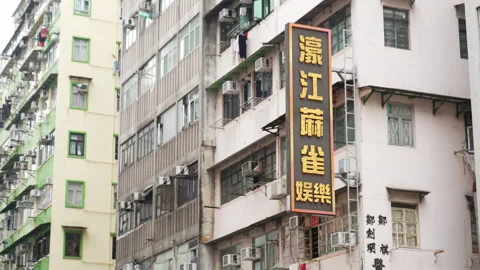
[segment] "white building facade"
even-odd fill
[[[477,227],[475,215],[472,124],[470,108],[470,86],[479,84],[479,76],[469,79],[469,70],[478,73],[479,59],[468,52],[478,51],[478,1],[448,0],[444,1],[424,0],[340,0],[334,1],[308,0],[272,0],[238,1],[205,1],[202,111],[201,118],[203,128],[200,191],[200,251],[198,265],[200,269],[338,269],[479,269]],[[288,151],[285,140],[285,99],[284,28],[289,21],[332,29],[334,127],[336,187],[336,217],[296,216],[289,212],[289,198],[279,186],[284,185]],[[246,34],[246,59],[241,59],[237,45],[242,46],[241,33]],[[339,232],[346,232],[351,242],[342,243]],[[253,173],[249,170],[258,165],[262,173]],[[269,64],[262,68],[258,59]],[[476,22],[467,27],[469,20]]]

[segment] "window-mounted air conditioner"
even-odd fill
[[[287,192],[287,188],[286,177],[285,175],[278,179],[276,180],[271,183],[270,188],[271,192],[270,193],[270,197],[268,197],[272,200],[279,200],[284,198],[288,195]]]
[[[48,97],[48,91],[46,90],[42,90],[40,94],[40,99],[47,99]]]
[[[172,173],[171,174],[173,177],[184,176],[188,175],[188,167],[186,166],[176,166],[172,169]]]
[[[235,254],[227,254],[222,257],[222,265],[223,267],[234,266],[239,266],[241,265],[239,257],[239,255]]]
[[[236,20],[237,16],[236,11],[233,9],[223,8],[219,13],[219,17],[218,21],[221,22],[232,22]]]
[[[132,207],[131,202],[127,201],[119,201],[118,204],[120,210],[128,211],[132,210]]]
[[[123,27],[127,29],[131,29],[135,28],[135,19],[131,18],[125,18],[127,19],[123,19],[122,23]]]
[[[135,202],[139,202],[144,200],[144,197],[142,193],[140,192],[134,192],[132,198],[133,196],[133,201]]]
[[[269,72],[272,70],[270,62],[270,60],[266,58],[262,57],[255,61],[255,72]]]
[[[3,261],[6,262],[11,262],[15,260],[15,255],[11,254],[7,254],[3,255]]]
[[[30,110],[37,110],[38,109],[38,105],[36,101],[32,101],[31,104],[30,108],[32,109]]]
[[[53,177],[46,177],[45,180],[45,185],[53,185]]]
[[[252,0],[240,0],[239,3],[241,5],[251,5],[252,4]]]
[[[27,245],[25,244],[18,244],[15,248],[15,252],[18,253],[23,253],[27,251]]]
[[[59,34],[57,33],[53,33],[50,37],[51,42],[55,42],[59,41]]]
[[[197,264],[195,263],[189,263],[185,264],[180,264],[180,270],[197,270]]]
[[[222,84],[222,91],[223,95],[231,95],[238,94],[238,89],[236,87],[236,82],[232,81],[227,81]]]
[[[88,84],[84,83],[79,83],[81,84],[76,84],[76,90],[75,88],[76,93],[84,94],[88,92]]]
[[[127,263],[129,264],[125,264],[122,268],[122,270],[133,270],[134,268],[132,263]]]
[[[260,248],[243,248],[241,251],[241,260],[244,261],[255,261],[261,259],[262,255],[262,249]]]
[[[305,217],[299,216],[293,216],[289,218],[289,229],[295,229],[303,227],[305,227]]]
[[[159,176],[161,177],[157,177],[156,181],[156,185],[154,186],[167,185],[169,184],[169,178],[167,177]]]
[[[151,3],[146,1],[143,1],[139,3],[139,10],[149,13],[151,10]]]
[[[331,242],[332,248],[339,247],[347,247],[356,245],[356,234],[354,233],[342,232],[339,232],[331,234]]]
[[[253,177],[257,176],[262,173],[261,166],[258,161],[248,161],[242,164],[242,175],[245,177]]]
[[[41,196],[42,194],[43,193],[39,190],[33,189],[35,190],[31,190],[30,193],[30,197],[37,198]]]

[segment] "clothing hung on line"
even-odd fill
[[[237,37],[235,44],[234,51],[238,52],[241,59],[246,59],[246,51],[247,45],[246,43],[247,39],[246,35],[242,34],[239,34]]]

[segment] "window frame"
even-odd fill
[[[155,147],[156,134],[155,133],[155,121],[152,121],[146,125],[137,132],[137,160],[139,160],[146,156],[154,151]]]
[[[70,259],[77,260],[81,260],[83,255],[83,231],[71,229],[68,229],[64,230],[63,249],[63,259]],[[67,234],[69,234],[80,235],[79,248],[79,256],[70,256],[66,255],[67,249]]]
[[[83,10],[85,9],[79,10],[77,7],[77,0],[75,0],[74,3],[73,8],[74,6],[73,14],[75,15],[89,17],[91,16],[92,6],[92,0],[81,0],[82,2],[82,6],[84,1],[88,1],[88,11]]]
[[[117,161],[119,160],[120,152],[119,146],[120,148],[119,141],[119,135],[117,134],[115,134],[113,135],[114,139],[114,160]]]
[[[136,102],[139,86],[138,76],[139,75],[135,74],[131,76],[123,83],[121,92],[121,106],[122,110],[125,110]],[[131,100],[126,99],[131,95]]]
[[[193,52],[200,44],[200,18],[197,14],[193,19],[188,22],[178,33],[178,60],[180,61],[185,58]],[[182,49],[182,43],[183,45],[183,52]],[[188,46],[186,45],[188,42]],[[193,34],[193,39],[192,37]],[[192,43],[193,40],[193,45]]]
[[[198,161],[194,161],[188,165],[188,177],[176,179],[176,190],[177,196],[176,194],[177,207],[180,207],[198,198],[198,188],[199,190],[198,183]],[[193,188],[193,192],[192,189],[190,189]]]
[[[82,84],[84,83],[73,81],[71,81],[70,84],[70,104],[69,108],[72,109],[77,110],[81,110],[85,111],[88,110],[88,102],[90,83],[86,82],[83,82],[88,85],[87,90],[87,92],[83,94],[78,93],[75,95],[85,95],[85,103],[84,107],[78,107],[73,105],[73,100],[74,92],[73,94],[74,87],[77,87],[77,84]]]
[[[387,140],[388,145],[397,146],[415,147],[415,116],[414,118],[415,112],[413,104],[395,103],[391,102],[393,103],[387,103],[386,112],[387,110]],[[390,126],[389,119],[392,118],[398,118],[399,123],[399,143],[397,144],[391,143],[390,136]],[[403,134],[403,121],[405,120],[410,120],[412,125],[411,130],[411,144],[407,144],[403,141],[403,137],[401,136],[400,135]],[[409,107],[411,110],[411,117],[408,117],[404,115],[393,114],[389,112],[388,113],[389,107],[393,105],[396,106],[400,106]]]
[[[458,22],[459,40],[460,58],[468,60],[468,37],[466,21],[465,19],[458,18]],[[464,38],[462,38],[462,33],[464,36]],[[465,48],[465,50],[462,50],[462,48]]]
[[[411,204],[399,203],[391,202],[392,220],[392,246],[399,248],[410,248],[417,249],[421,247],[420,242],[420,226],[419,213],[418,204]],[[396,235],[396,231],[394,229],[394,224],[399,223],[394,218],[393,211],[398,210],[402,211],[403,219],[401,223],[404,228],[403,237],[404,244],[397,247],[397,243],[395,241],[394,236]],[[407,223],[416,223],[416,234],[408,234],[406,230],[407,230]],[[416,216],[416,222],[406,222],[406,212],[414,212]],[[407,236],[412,236],[412,235],[416,237],[416,241],[417,245],[415,246],[409,246],[407,243]]]
[[[72,39],[72,54],[71,58],[72,62],[83,63],[89,64],[90,62],[91,44],[91,40],[90,38],[75,36],[73,36]],[[85,61],[81,60],[75,59],[75,42],[76,40],[80,40],[87,41],[87,52],[86,59]]]
[[[178,64],[179,60],[178,37],[178,35],[176,35],[171,39],[160,49],[158,61],[159,61],[159,70],[160,68],[159,77],[161,78],[165,77],[168,73],[172,71]],[[165,69],[165,61],[167,61],[167,67]],[[168,66],[170,63],[171,65],[172,66]],[[171,63],[170,62],[171,59]]]
[[[136,154],[135,150],[136,142],[136,137],[134,134],[120,145],[120,153],[119,151],[120,157],[120,172],[121,172],[130,167],[136,162]]]
[[[252,239],[252,246],[256,248],[261,248],[262,252],[261,259],[253,262],[252,269],[257,269],[256,265],[260,264],[261,265],[260,269],[265,270],[270,269],[276,265],[279,261],[279,252],[280,236],[278,230],[273,230],[261,235],[256,237]],[[276,256],[275,255],[272,262],[269,261],[270,259],[268,255],[269,250],[269,242],[271,243],[272,241],[276,242],[275,250]],[[254,241],[261,238],[265,238],[265,243],[257,245]],[[271,238],[274,234],[276,237]]]
[[[410,15],[409,10],[394,8],[386,6],[383,6],[383,22],[384,42],[384,46],[386,47],[399,49],[410,50],[411,48],[410,27]],[[397,20],[398,22],[402,21],[407,22],[407,48],[405,48],[399,47],[398,42],[398,36],[397,29],[396,24],[397,26]],[[394,24],[393,28],[394,34],[395,44],[396,45],[392,46],[387,45],[387,37],[385,33],[386,31],[386,20],[393,20],[393,24]],[[405,20],[401,20],[396,18],[395,15],[398,12],[403,12],[407,15]],[[391,18],[385,17],[385,13],[386,9],[393,12],[393,18]]]
[[[87,141],[87,133],[85,132],[79,131],[75,131],[69,130],[68,133],[68,147],[67,152],[68,150],[68,155],[66,155],[70,158],[75,158],[86,159]],[[83,135],[83,155],[79,155],[71,154],[71,136],[72,134]]]
[[[346,37],[347,41],[344,40],[344,36],[343,34],[344,30],[351,31],[352,27],[351,18],[351,5],[347,4],[340,9],[322,22],[319,27],[330,29],[331,31],[332,47],[331,45],[332,52],[332,56],[339,52],[343,50],[346,46],[347,42],[351,44],[352,34],[347,32]],[[345,27],[341,27],[341,30],[339,30],[339,26],[343,23]],[[335,44],[335,37],[337,41]],[[343,44],[343,46],[339,45]]]
[[[67,180],[66,183],[65,203],[65,208],[69,208],[84,209],[85,205],[85,192],[86,188],[85,181],[75,180]],[[80,205],[75,205],[69,204],[69,185],[70,183],[79,184],[81,184],[81,188],[82,196],[81,195],[82,200]]]
[[[137,77],[137,80],[139,80],[138,95],[138,97],[140,97],[146,93],[154,89],[156,85],[157,77],[157,63],[158,65],[157,56],[155,55],[147,61],[142,67],[139,71],[140,76]],[[149,84],[145,84],[146,79],[144,78],[146,74],[144,74],[144,70],[148,72],[148,76],[149,75],[154,77],[148,80],[152,80]]]

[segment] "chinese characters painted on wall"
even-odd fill
[[[287,99],[287,138],[290,146],[288,176],[292,212],[327,215],[334,215],[335,203],[333,180],[333,168],[331,159],[333,155],[331,79],[330,78],[331,68],[330,45],[330,30],[295,24],[287,24],[286,31],[288,84]]]
[[[389,249],[388,244],[383,244],[377,245],[375,237],[375,232],[376,228],[374,228],[375,224],[378,219],[378,227],[384,227],[387,223],[387,216],[378,215],[377,219],[373,215],[367,214],[366,217],[366,229],[365,233],[367,246],[367,253],[374,254],[376,255],[373,260],[372,265],[373,269],[378,270],[383,270],[385,267],[384,260],[385,262],[385,256],[388,256],[390,253]]]

